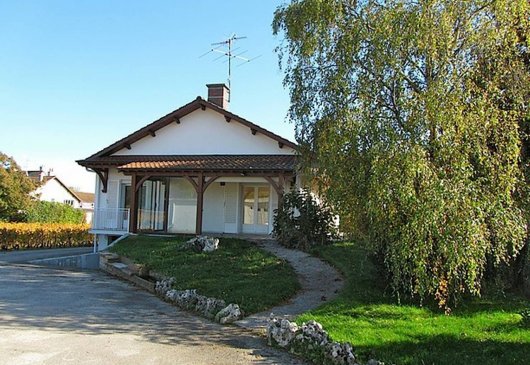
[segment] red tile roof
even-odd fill
[[[248,171],[294,171],[296,168],[296,155],[129,155],[127,156],[108,156],[79,161],[79,164],[90,167],[116,167],[122,171],[164,171],[168,172],[175,171]]]

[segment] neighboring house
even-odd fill
[[[113,239],[128,232],[193,233],[269,234],[272,230],[273,214],[284,191],[296,184],[296,144],[228,111],[228,88],[223,84],[209,84],[207,101],[200,97],[83,160],[76,161],[97,174],[94,218],[91,232],[96,235],[96,242],[101,250]]]
[[[94,209],[95,194],[93,193],[75,191],[76,196],[80,199],[81,203],[81,204],[80,208],[84,211],[85,215],[85,221],[89,224],[91,224],[93,219]]]
[[[75,192],[69,188],[56,176],[51,175],[51,171],[46,174],[41,168],[40,170],[30,171],[26,171],[29,178],[39,184],[39,186],[32,194],[42,201],[63,203],[78,209],[82,209],[85,213],[85,221],[91,224],[94,206],[94,193],[89,193]]]

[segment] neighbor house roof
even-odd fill
[[[94,203],[95,199],[95,195],[94,193],[84,192],[75,192],[76,195],[80,198],[83,203]]]
[[[272,139],[277,141],[280,147],[286,146],[294,149],[298,148],[296,144],[278,135],[243,118],[224,109],[213,103],[203,99],[199,96],[193,101],[157,120],[116,142],[87,158],[86,159],[77,161],[80,165],[90,167],[97,163],[100,158],[109,156],[124,148],[130,148],[131,144],[149,135],[155,135],[156,131],[172,123],[177,122],[183,117],[200,108],[204,109],[208,108],[219,113],[223,114],[227,122],[235,121],[249,128],[253,134],[260,133],[267,136]]]

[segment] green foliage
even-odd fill
[[[344,286],[337,298],[324,303],[321,307],[303,314],[295,320],[299,323],[315,320],[321,323],[334,341],[349,342],[353,345],[362,365],[370,358],[375,358],[387,364],[414,365],[453,365],[457,364],[476,365],[519,365],[527,362],[530,345],[530,327],[522,327],[520,312],[529,308],[530,301],[509,291],[500,296],[485,293],[481,298],[473,298],[459,304],[449,317],[438,310],[437,304],[432,302],[420,307],[413,301],[402,300],[401,304],[396,303],[387,287],[388,284],[380,274],[377,267],[369,257],[369,250],[357,243],[345,242],[322,246],[315,246],[312,251],[316,255],[324,259],[341,272],[344,279]]]
[[[280,48],[280,63],[285,69],[285,85],[290,88],[291,100],[290,118],[295,122],[297,138],[302,147],[308,173],[313,174],[320,188],[341,217],[341,230],[370,242],[372,252],[378,253],[395,294],[409,293],[424,298],[434,297],[446,310],[465,293],[480,295],[482,279],[488,263],[494,266],[510,261],[521,248],[526,229],[525,212],[528,208],[527,199],[514,193],[524,184],[519,163],[521,150],[519,124],[527,114],[530,97],[530,73],[521,54],[528,51],[529,4],[526,0],[470,1],[435,0],[429,1],[396,0],[392,1],[296,0],[277,9],[273,25],[275,35],[282,32],[286,40]]]
[[[137,263],[142,264],[153,270],[176,279],[174,285],[175,289],[196,289],[200,294],[217,298],[223,299],[228,303],[237,303],[248,314],[265,310],[290,299],[299,288],[299,284],[295,272],[287,262],[259,248],[254,244],[243,240],[222,238],[216,251],[208,253],[180,249],[187,238],[179,237],[156,237],[140,235],[128,238],[117,243],[111,250],[121,255],[129,257]]]
[[[31,204],[27,211],[26,216],[27,222],[54,223],[67,223],[80,224],[85,222],[84,212],[80,209],[77,209],[67,204],[55,202],[37,201]]]
[[[332,239],[336,237],[337,233],[333,215],[330,206],[323,201],[317,202],[309,190],[305,189],[299,191],[295,189],[287,193],[283,197],[283,202],[275,212],[273,232],[278,241],[284,246],[302,249],[307,249],[313,245],[326,244]]]
[[[36,188],[35,184],[28,178],[15,161],[14,159],[0,152],[0,221],[20,221],[24,219],[24,213],[30,204],[32,200],[29,194]]]

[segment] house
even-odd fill
[[[25,171],[28,177],[38,184],[38,187],[32,194],[42,201],[55,202],[66,204],[78,209],[82,209],[85,214],[85,221],[90,224],[92,221],[92,217],[94,206],[94,193],[88,193],[76,192],[69,188],[56,176],[51,175],[51,170],[46,173],[40,168],[39,170]]]
[[[200,97],[118,141],[78,163],[97,174],[94,218],[91,232],[95,234],[97,245],[102,248],[115,238],[128,232],[191,233],[269,234],[272,230],[273,212],[285,191],[297,183],[296,166],[296,144],[228,111],[228,88],[223,84],[209,84],[207,101]]]

